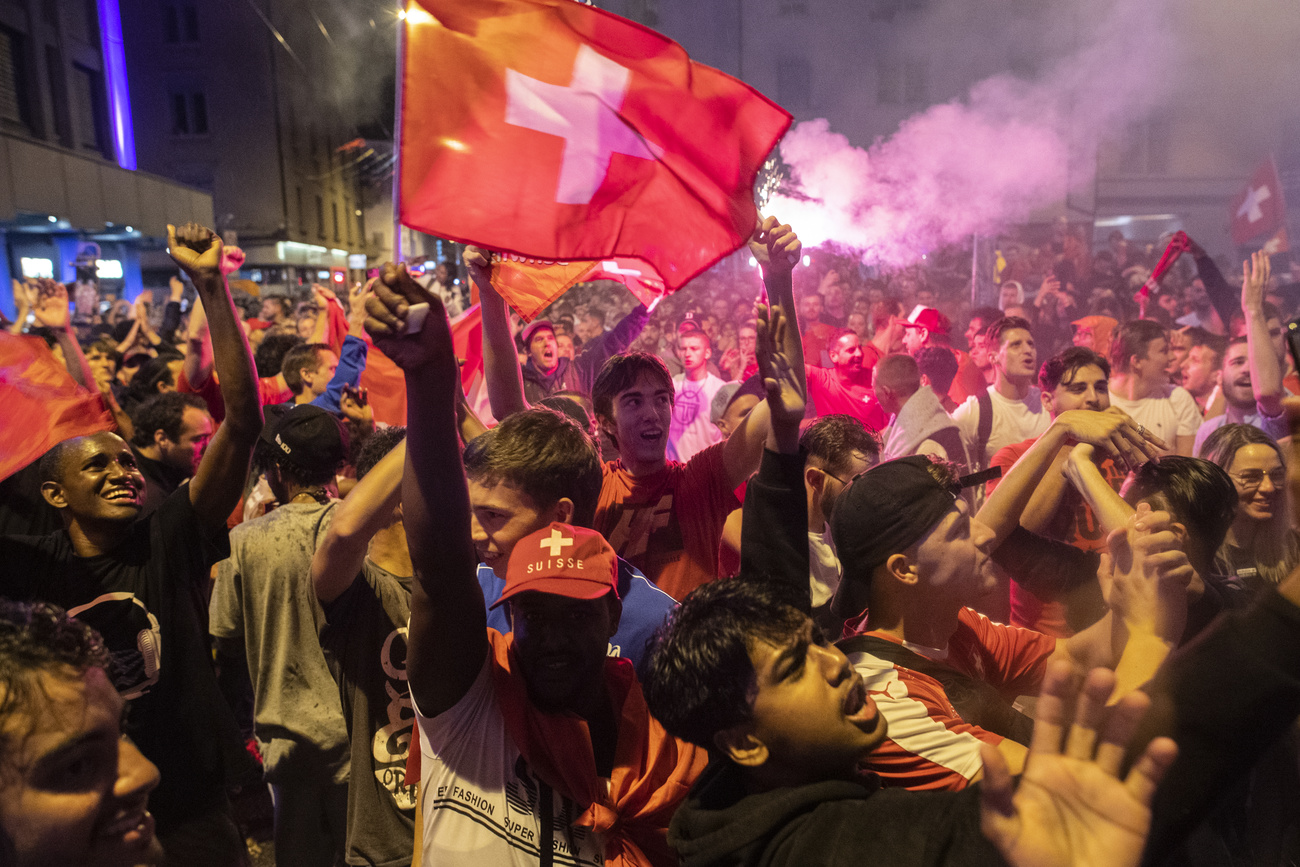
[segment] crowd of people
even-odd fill
[[[29,342],[102,403],[103,417],[0,482],[0,864],[243,865],[250,857],[229,792],[265,782],[274,806],[274,851],[279,865],[690,864],[1283,864],[1300,855],[1300,537],[1287,469],[1300,419],[1300,384],[1285,341],[1286,295],[1262,252],[1245,261],[1237,288],[1203,250],[1152,280],[1157,247],[1138,249],[1119,236],[1095,253],[1066,225],[1041,245],[1003,244],[997,307],[958,302],[970,281],[953,258],[870,279],[845,259],[806,256],[795,231],[769,216],[753,232],[754,271],[718,268],[650,307],[609,283],[581,284],[525,324],[494,286],[491,252],[475,248],[422,274],[391,263],[343,297],[316,285],[301,302],[231,289],[244,256],[194,223],[169,231],[178,273],[168,290],[100,311],[92,292],[43,279],[14,285],[20,313],[4,338]],[[468,394],[451,319],[479,303],[483,394]]]

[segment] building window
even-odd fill
[[[209,131],[209,123],[205,94],[199,90],[190,92],[175,92],[171,94],[172,134],[176,136],[196,136],[207,135]]]
[[[337,244],[341,239],[340,233],[339,212],[339,207],[337,202],[331,202],[332,218],[333,239]]]
[[[167,43],[193,43],[199,41],[199,34],[197,8],[194,3],[168,2],[164,4],[162,15],[164,38]]]
[[[78,145],[108,155],[107,110],[102,76],[95,71],[74,63],[71,77],[72,89],[71,100]]]
[[[296,193],[297,228],[300,235],[305,236],[306,232],[305,214],[304,207],[303,191],[301,186],[296,186]]]
[[[920,104],[928,104],[930,100],[927,67],[925,61],[882,61],[877,66],[877,103],[885,105]]]
[[[24,51],[25,46],[22,35],[6,28],[0,27],[0,126],[18,129],[28,133],[32,132],[30,105]]]
[[[346,243],[350,246],[353,242],[353,224],[350,216],[353,210],[350,199],[344,196],[344,222],[346,238]]]
[[[805,58],[777,60],[777,80],[778,102],[788,110],[810,109],[812,103],[811,94],[811,77],[810,64]]]
[[[323,198],[318,195],[315,198],[317,229],[317,234],[320,239],[325,239],[326,237],[324,218],[324,213]]]

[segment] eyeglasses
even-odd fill
[[[1275,489],[1280,489],[1286,483],[1286,469],[1279,468],[1266,473],[1261,470],[1246,470],[1239,473],[1230,474],[1234,481],[1244,490],[1255,490],[1261,486],[1265,477],[1267,477]]]

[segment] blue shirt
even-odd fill
[[[676,607],[676,602],[667,594],[651,583],[631,564],[619,557],[618,561],[618,590],[622,605],[622,613],[618,629],[610,641],[608,655],[625,658],[632,662],[640,676],[648,642],[658,628],[663,624],[668,613]],[[506,584],[487,564],[479,564],[477,576],[487,605],[491,607],[500,597]],[[511,627],[505,606],[487,611],[487,626],[505,634],[510,633]]]
[[[365,341],[352,335],[346,335],[340,349],[338,366],[325,392],[309,402],[313,405],[335,414],[340,413],[340,400],[344,386],[356,387],[366,364],[368,353],[368,347]]]

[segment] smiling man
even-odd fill
[[[140,517],[147,487],[131,449],[121,438],[107,432],[66,440],[41,457],[42,495],[60,514],[64,529],[43,537],[0,537],[0,595],[15,599],[51,601],[99,630],[116,661],[113,674],[118,692],[134,701],[128,732],[163,774],[153,809],[170,864],[225,866],[242,863],[248,856],[226,798],[226,788],[249,763],[233,716],[218,689],[204,628],[199,625],[193,593],[208,589],[210,567],[228,553],[226,519],[240,498],[262,417],[251,356],[220,269],[222,241],[208,229],[192,224],[169,230],[169,252],[196,285],[210,323],[216,366],[227,414],[189,482],[182,485],[151,515]]]

